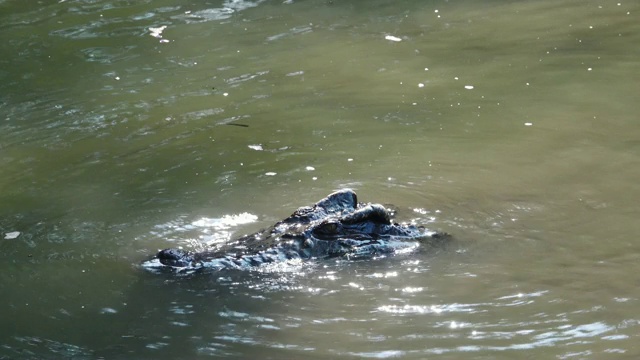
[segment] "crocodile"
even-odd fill
[[[300,207],[292,215],[268,228],[253,234],[243,236],[216,249],[199,252],[192,252],[177,248],[162,249],[155,257],[163,266],[179,269],[195,269],[206,268],[215,270],[232,269],[251,269],[268,263],[283,262],[298,259],[317,259],[334,258],[355,259],[370,258],[411,251],[417,248],[425,241],[439,242],[449,239],[449,234],[429,230],[419,225],[394,223],[391,219],[392,212],[379,204],[370,204],[359,203],[355,192],[350,189],[342,189],[329,195],[311,206]]]

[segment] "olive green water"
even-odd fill
[[[100,359],[291,358],[570,359],[637,358],[640,354],[640,222],[640,102],[640,4],[632,1],[181,1],[72,0],[52,1],[0,0],[0,320],[0,359]],[[338,188],[353,187],[362,201],[396,204],[399,220],[421,223],[455,235],[451,245],[392,258],[357,262],[326,261],[261,272],[228,272],[191,276],[152,272],[138,266],[159,249],[174,246],[196,249],[265,227]]]

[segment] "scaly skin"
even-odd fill
[[[358,258],[367,258],[415,248],[426,239],[447,239],[447,234],[429,231],[421,227],[391,222],[389,212],[380,204],[358,204],[356,193],[349,189],[345,189],[333,193],[310,207],[301,207],[290,216],[271,227],[251,235],[242,237],[214,251],[206,251],[194,253],[172,248],[160,251],[156,256],[163,265],[177,268],[246,269],[269,263],[296,259],[329,258],[333,257]]]

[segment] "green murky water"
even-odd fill
[[[32,1],[0,0],[0,251],[0,359],[184,359],[226,357],[297,358],[585,358],[638,358],[640,319],[639,261],[640,131],[638,96],[640,89],[640,5],[632,1],[158,1],[90,0]],[[452,233],[456,239],[444,249],[370,261],[314,263],[284,272],[229,272],[190,277],[151,273],[138,266],[159,249],[176,245],[195,249],[264,227],[338,188],[353,187],[364,201],[396,204],[399,217]]]

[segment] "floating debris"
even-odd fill
[[[165,24],[164,26],[156,27],[157,28],[151,27],[149,27],[150,35],[157,38],[162,38],[162,33],[167,27]]]
[[[464,88],[468,90],[474,89],[474,86],[472,85],[465,85]]]
[[[402,39],[398,37],[390,35],[388,35],[384,37],[386,38],[384,39],[391,41],[398,42],[402,41]]]
[[[13,231],[15,232],[11,232],[5,233],[5,235],[4,239],[10,240],[15,239],[19,237],[21,233],[18,231]]]

